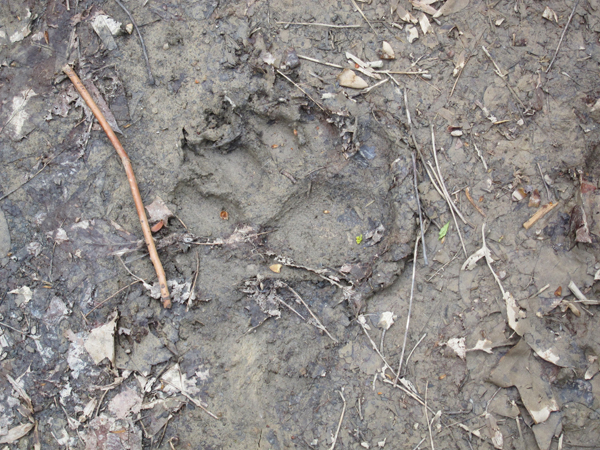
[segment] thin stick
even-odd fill
[[[542,181],[545,187],[547,193],[548,201],[552,201],[554,200],[554,196],[551,193],[544,177],[544,176],[543,172],[539,163],[537,163],[538,170],[539,170]]]
[[[365,325],[362,321],[361,323],[360,317],[365,317],[361,315],[357,321],[361,327],[363,331],[369,340],[372,346],[372,347],[381,359],[383,362],[385,366],[392,374],[392,375],[396,375],[394,370],[391,366],[387,361],[383,355],[379,350],[376,344],[370,336],[367,330]]]
[[[295,290],[285,283],[282,282],[282,286],[286,288],[303,304],[317,324],[317,327],[327,334],[327,336],[331,339],[336,343],[339,341],[333,337],[328,331],[318,318],[311,310],[304,300],[302,298]]]
[[[488,167],[486,162],[483,156],[472,137],[472,133],[470,136],[471,137],[471,141],[478,155],[478,156],[482,162],[483,165],[486,172],[488,171]]]
[[[337,440],[344,416],[346,408],[346,401],[343,395],[342,391],[337,391],[340,395],[342,399],[343,403],[343,407],[336,431],[332,444],[329,450],[333,450],[336,444]]]
[[[428,419],[427,403],[428,391],[428,380],[426,381],[425,400],[425,406],[424,408],[425,412],[425,416],[428,427],[430,440],[431,450],[435,450],[433,439],[432,435],[431,424]]]
[[[303,55],[297,55],[299,59],[301,59],[305,60],[335,68],[342,69],[344,67],[340,65],[327,62],[318,60],[314,58]]]
[[[559,52],[561,46],[565,35],[573,17],[576,9],[579,3],[579,0],[577,0],[568,19],[567,23],[564,28],[560,39],[551,62],[545,72],[548,73],[551,69]]]
[[[550,202],[544,205],[537,210],[531,217],[528,221],[523,224],[524,229],[528,229],[557,206],[559,202],[554,203]]]
[[[436,165],[437,171],[439,175],[440,179],[439,181],[441,186],[442,186],[445,197],[451,211],[464,252],[466,257],[469,257],[463,240],[461,231],[452,206],[453,202],[452,201],[445,185],[439,165],[437,156],[437,152],[435,144],[435,137],[433,123],[431,126],[432,142],[432,146],[434,158]]]
[[[408,365],[408,361],[409,361],[412,355],[416,349],[424,339],[427,335],[427,333],[424,333],[423,335],[415,345],[411,351],[408,355],[405,362],[405,365]]]
[[[417,236],[415,243],[415,246],[413,258],[413,268],[410,297],[404,336],[401,354],[400,357],[399,365],[394,382],[394,386],[396,386],[401,373],[404,355],[406,345],[409,326],[412,308],[413,299],[414,295],[414,291],[416,276],[416,266],[418,251],[418,247],[420,236]]]
[[[120,289],[110,296],[105,299],[97,305],[86,314],[85,313],[84,318],[86,318],[94,311],[102,306],[107,302],[113,298],[126,289],[129,288],[135,284],[139,282],[143,282],[143,280],[139,279],[137,279],[137,280],[127,285]]]
[[[164,308],[171,308],[171,302],[164,270],[156,249],[145,211],[141,196],[129,157],[102,113],[81,81],[75,72],[69,65],[65,65],[62,69],[71,80],[75,87],[92,111],[120,157],[125,170],[141,225],[145,241],[149,251],[150,258],[153,264],[158,277],[163,305]]]
[[[134,18],[124,5],[118,0],[114,0],[123,10],[127,14],[133,25],[136,31],[139,38],[145,60],[146,65],[149,79],[149,85],[155,85],[155,80],[152,73],[147,52],[145,44],[141,33]]]
[[[289,309],[304,321],[306,321],[306,318],[305,318],[291,306],[284,301],[278,297],[276,297],[277,302],[278,301]]]
[[[462,75],[463,71],[465,68],[471,56],[470,54],[465,61],[464,65],[461,68],[458,74],[452,89],[450,94],[449,98],[452,97],[453,93],[454,92],[461,75]]]
[[[495,72],[500,78],[504,80],[506,86],[514,97],[524,110],[527,109],[508,82],[506,78],[506,74],[501,70],[486,48],[483,45],[482,48],[495,67]],[[521,114],[522,116],[522,111]]]
[[[382,70],[378,70],[380,71],[375,71],[375,73],[384,74],[388,74],[388,75],[392,74],[403,75],[422,75],[429,74],[428,70],[422,71],[416,71],[418,72],[412,71],[398,71]]]
[[[282,76],[288,81],[291,83],[298,89],[303,93],[312,101],[323,111],[325,111],[325,108],[315,100],[301,87],[287,76],[278,69],[276,69],[276,72]]]
[[[428,261],[426,252],[426,248],[424,236],[424,227],[422,214],[419,193],[418,189],[416,160],[414,152],[411,155],[412,159],[413,171],[414,176],[413,177],[414,184],[415,194],[419,216],[419,220],[421,233],[421,238],[423,253],[423,257],[425,266],[428,266]]]
[[[377,36],[379,35],[370,22],[356,3],[355,0],[351,0],[353,5],[357,10],[363,18],[368,24],[369,26],[375,34]]]
[[[486,216],[485,212],[476,204],[470,193],[469,187],[466,187],[465,190],[465,194],[467,198],[474,208],[485,218]]]
[[[195,288],[198,276],[199,270],[199,260],[198,249],[196,252],[196,269],[193,282],[191,288],[187,306],[186,311],[188,311],[191,306],[192,300],[192,298],[194,295]]]
[[[365,94],[369,92],[379,86],[389,81],[388,77],[377,83],[358,92],[357,94],[351,96],[354,97],[355,97],[359,95]]]
[[[293,22],[282,22],[278,21],[277,24],[289,25],[310,26],[317,26],[322,27],[337,28],[341,29],[346,28],[360,28],[363,26],[361,25],[341,25],[321,23]]]

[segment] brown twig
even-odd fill
[[[554,203],[550,202],[544,205],[538,209],[528,221],[523,224],[524,229],[528,229],[535,224],[538,220],[542,218],[559,204],[559,202]]]
[[[467,198],[474,208],[475,208],[485,219],[486,215],[482,209],[476,204],[470,193],[469,187],[466,187],[465,190],[465,194]]]
[[[301,87],[287,76],[278,69],[275,71],[279,74],[292,84],[303,93],[312,101],[323,111],[325,111],[325,108],[318,102],[314,99]]]
[[[129,157],[112,129],[80,79],[75,72],[69,65],[65,65],[62,70],[71,80],[77,90],[93,113],[116,150],[120,158],[125,170],[141,225],[145,241],[149,251],[150,258],[154,266],[159,281],[163,307],[166,308],[171,308],[171,302],[164,270],[156,249],[145,211],[141,196]]]

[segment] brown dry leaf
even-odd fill
[[[536,423],[541,423],[547,420],[551,412],[560,410],[558,404],[554,397],[549,383],[543,378],[541,363],[535,358],[529,345],[522,338],[505,356],[501,358],[497,365],[491,372],[490,381],[499,386],[504,388],[515,386],[519,392],[524,405]]]
[[[169,209],[164,202],[160,197],[156,197],[156,198],[150,205],[146,206],[146,208],[149,214],[148,221],[151,223],[162,221],[165,226],[168,224],[168,219],[174,215]]]
[[[512,194],[512,200],[516,202],[520,201],[526,197],[527,195],[526,191],[521,187],[520,187],[516,189],[515,190]]]
[[[85,342],[84,347],[90,355],[95,364],[102,362],[105,358],[109,360],[114,367],[115,359],[115,343],[114,339],[116,327],[116,323],[118,318],[118,313],[114,313],[112,318],[105,324],[92,330]]]
[[[469,5],[469,0],[447,0],[445,4],[432,16],[435,18],[442,16],[442,15],[447,16],[455,13],[460,11],[465,8]]]
[[[419,18],[419,23],[422,31],[424,35],[431,31],[431,25],[426,15],[425,14],[421,14]]]
[[[132,421],[120,420],[102,414],[89,422],[88,427],[81,433],[81,437],[86,445],[86,450],[142,450],[142,436],[141,431]]]
[[[0,444],[11,444],[26,435],[33,429],[34,425],[33,423],[27,423],[16,426],[10,429],[6,435],[0,436]]]
[[[108,105],[96,87],[91,80],[84,80],[83,83],[91,95],[105,117],[110,126],[115,133],[123,134],[119,127],[117,122],[115,118]]]
[[[539,192],[538,189],[534,189],[531,195],[529,200],[528,207],[533,207],[537,208],[540,206],[541,202],[541,197]]]
[[[486,413],[485,416],[489,436],[495,448],[500,450],[503,449],[503,437],[501,432],[497,424],[496,420],[492,414]]]
[[[579,205],[575,205],[571,213],[570,227],[572,232],[574,232],[575,236],[575,241],[583,243],[592,243],[591,237],[589,233],[589,228],[587,220],[587,216],[585,211],[583,207]]]
[[[368,83],[364,80],[358,76],[357,76],[355,72],[350,69],[345,69],[337,76],[340,86],[356,89],[363,89],[368,87]]]
[[[220,213],[220,218],[223,220],[228,220],[229,218],[228,212],[224,210],[223,209]]]
[[[428,2],[416,0],[411,0],[411,3],[414,8],[418,10],[422,11],[435,17],[437,17],[438,11],[427,3]]]
[[[550,418],[542,424],[534,425],[532,428],[539,450],[549,450],[554,437],[559,437],[562,431],[561,420],[561,414],[555,413],[550,415]]]
[[[130,414],[137,414],[140,412],[142,404],[142,397],[139,393],[132,389],[125,387],[122,392],[116,395],[110,402],[107,409],[118,419],[125,419]]]

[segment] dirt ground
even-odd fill
[[[600,2],[464,0],[424,1],[204,0],[121,0],[139,27],[148,55],[148,65],[130,17],[115,0],[0,1],[0,442],[5,448],[140,449],[359,449],[563,449],[600,448],[600,325],[599,320],[600,238]],[[113,125],[131,160],[169,284],[174,306],[163,309],[124,168],[107,138],[61,68],[71,63]]]

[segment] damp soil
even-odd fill
[[[146,44],[154,84],[150,80],[136,31],[115,36],[112,51],[92,28],[92,18],[103,13],[125,25],[131,21],[115,1],[0,2],[0,248],[1,350],[0,439],[20,423],[38,426],[8,448],[157,448],[166,449],[493,448],[494,429],[500,431],[505,449],[562,448],[596,448],[600,439],[600,341],[597,305],[560,303],[575,300],[568,286],[572,280],[589,299],[598,298],[600,203],[597,199],[600,113],[600,13],[597,1],[579,1],[551,70],[547,71],[574,5],[566,2],[451,1],[457,10],[430,20],[430,32],[401,19],[408,10],[417,19],[424,14],[407,2],[356,2],[369,24],[350,1],[127,1]],[[175,299],[172,309],[164,309],[139,279],[152,286],[157,277],[143,245],[141,229],[121,162],[102,130],[93,121],[60,68],[67,62],[104,97],[122,132],[119,137],[129,155],[146,206],[160,197],[174,215],[154,236]],[[304,56],[349,68],[346,51],[365,61],[380,60],[383,40],[395,50],[395,59],[383,61],[383,69],[422,75],[378,75],[387,82],[366,93],[339,86],[340,69],[297,57]],[[527,319],[527,332],[515,333],[501,289],[485,263],[461,271],[465,259],[481,247],[484,222],[494,270]],[[116,317],[115,358],[95,363],[83,346],[96,329]],[[425,164],[433,166],[432,129],[435,133],[438,162],[449,196],[465,218],[455,223],[447,204],[430,180]],[[388,382],[395,381],[357,319],[362,315],[375,346],[395,371],[404,352],[402,375],[431,410]],[[520,188],[558,206],[527,230],[523,225],[537,210],[512,195]],[[420,229],[411,155],[415,154],[428,264],[419,245],[413,285],[413,252]],[[162,377],[176,363],[188,390],[169,406],[159,402],[172,395]],[[572,216],[576,205],[586,212],[591,243],[576,242]],[[489,339],[489,352],[473,350],[460,357],[446,344],[462,337],[467,350]],[[23,415],[23,398],[9,382],[9,374],[30,396],[34,413]],[[381,317],[391,311],[396,321],[382,337]],[[541,421],[531,410],[550,406],[552,413]],[[324,332],[297,297],[301,298],[328,331]],[[132,398],[148,407],[123,407]],[[418,39],[409,43],[409,28],[417,29]],[[86,421],[85,406],[98,400]],[[548,6],[557,16],[541,17]],[[406,351],[402,350],[409,311]],[[358,72],[371,86],[378,82]],[[445,238],[439,231],[450,222]]]

